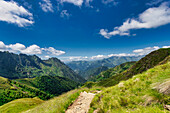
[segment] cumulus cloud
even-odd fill
[[[6,46],[1,40],[0,42],[0,49],[5,49],[6,47]]]
[[[60,17],[65,18],[69,18],[70,16],[70,15],[67,10],[63,10],[60,14]]]
[[[137,55],[145,55],[153,51],[160,49],[160,47],[156,46],[152,47],[148,47],[143,49],[137,49],[132,52],[139,54]]]
[[[94,1],[92,0],[86,0],[85,3],[86,6],[92,8],[93,8],[93,6],[89,4]]]
[[[31,13],[22,6],[19,6],[16,2],[12,1],[8,1],[0,0],[0,21],[2,21],[10,23],[16,24],[20,27],[24,27],[30,25],[34,23],[33,18],[33,17],[32,13]]]
[[[20,50],[24,50],[26,48],[25,45],[18,43],[14,44],[10,44],[9,46],[6,46],[6,48],[12,48],[10,49],[16,51]]]
[[[164,46],[161,48],[170,48],[170,46]]]
[[[81,7],[84,1],[82,0],[60,0],[62,4],[63,3],[66,2],[67,3],[71,3],[77,6]]]
[[[113,0],[102,0],[102,3],[106,5],[109,4],[117,5],[119,3],[117,1]]]
[[[51,47],[45,48],[41,48],[37,45],[33,44],[35,45],[31,45],[27,47],[24,45],[19,43],[6,45],[1,41],[0,42],[0,51],[7,51],[12,52],[17,54],[21,53],[31,55],[35,54],[36,55],[40,55],[45,57],[43,58],[54,57],[61,55],[66,53],[65,52],[60,50],[56,50],[55,48]]]
[[[41,7],[44,12],[53,12],[53,8],[52,4],[50,0],[42,0],[42,2],[39,2],[40,7]]]
[[[20,50],[21,53],[28,54],[42,54],[42,51],[40,47],[36,45],[32,45],[28,47],[23,50]]]
[[[60,55],[65,54],[65,52],[60,50],[56,50],[55,48],[51,47],[47,48],[43,48],[41,49],[47,52],[47,54],[55,56],[59,56]]]
[[[152,28],[156,28],[160,26],[165,25],[170,23],[170,10],[169,3],[165,2],[163,3],[158,7],[153,7],[148,9],[141,14],[139,16],[137,19],[131,18],[128,19],[123,23],[124,24],[118,27],[115,27],[113,31],[109,33],[107,29],[101,29],[100,32],[101,35],[108,39],[113,36],[118,35],[122,35],[120,36],[126,35],[130,35],[130,30],[136,29],[140,29],[144,28],[147,29]]]
[[[90,57],[84,56],[75,56],[61,57],[61,60],[64,62],[79,61],[87,61],[96,60],[100,60],[105,58],[114,57],[123,57],[130,56],[128,57],[135,56],[141,56],[146,55],[153,51],[157,50],[161,48],[170,48],[170,46],[163,46],[161,47],[155,46],[153,47],[148,47],[141,49],[136,49],[131,52],[133,53],[123,53],[115,54],[103,55],[89,56]]]
[[[98,56],[93,56],[89,59],[95,60],[96,59],[100,59],[107,58],[107,56],[103,55],[96,55]]]
[[[66,57],[62,57],[61,58],[60,57],[61,61],[66,62],[76,61],[89,60],[89,57],[85,56],[84,57],[82,56],[70,56]]]

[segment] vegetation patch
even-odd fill
[[[141,74],[136,75],[132,78],[126,81],[122,81],[118,84],[115,86],[109,87],[102,91],[102,93],[96,95],[91,104],[91,106],[90,113],[91,113],[96,109],[100,109],[100,112],[105,112],[103,113],[110,112],[114,112],[112,113],[121,112],[119,113],[130,112],[135,113],[139,112],[143,112],[150,113],[151,111],[156,113],[158,112],[167,113],[170,111],[165,110],[163,105],[169,105],[170,96],[159,92],[153,88],[153,84],[158,83],[163,83],[167,81],[170,77],[170,62],[168,62],[168,63],[151,69]]]
[[[0,113],[18,113],[24,111],[25,111],[34,107],[44,102],[44,101],[36,97],[34,98],[24,98],[15,100],[3,105],[4,106],[0,106]]]
[[[81,91],[82,93],[82,90],[76,90],[78,89],[71,91],[59,96],[47,101],[40,105],[39,105],[36,107],[25,112],[23,113],[65,113],[65,109],[66,111],[67,109],[78,97]]]

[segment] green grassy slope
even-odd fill
[[[113,68],[111,68],[107,70],[100,73],[99,75],[91,76],[90,77],[88,80],[90,81],[94,81],[94,82],[103,80],[115,75],[120,73],[131,67],[131,66],[135,64],[135,61],[131,62],[127,62],[119,65]]]
[[[169,57],[170,53],[170,48],[166,48],[168,49],[161,49],[154,51],[147,55],[143,58],[134,64],[132,67],[125,71],[121,73],[111,77],[105,80],[99,82],[94,85],[107,87],[109,86],[112,86],[118,83],[122,80],[126,80],[130,78],[134,75],[141,73],[151,68],[152,68],[160,63],[167,57]]]
[[[29,98],[38,97],[43,100],[47,100],[55,96],[57,96],[63,93],[71,90],[79,86],[80,84],[73,81],[67,78],[55,76],[39,76],[41,77],[30,78],[18,79],[14,80],[10,80],[6,78],[2,77],[0,77],[0,106],[13,100],[21,98]]]
[[[84,73],[86,76],[86,78],[84,79],[88,80],[94,76],[98,75],[99,74],[104,71],[108,70],[110,68],[103,66],[101,66],[101,67],[89,69]]]
[[[6,78],[0,76],[0,92],[4,90],[5,89],[11,88],[10,81]]]
[[[134,113],[169,113],[169,111],[165,110],[163,105],[169,105],[170,103],[170,93],[168,89],[169,86],[170,88],[170,62],[169,61],[168,63],[152,68],[141,74],[136,75],[132,78],[126,81],[123,81],[116,85],[108,88],[103,89],[102,93],[96,95],[91,104],[91,106],[90,113],[91,113],[96,109],[98,109],[100,113],[107,113],[105,112],[114,113],[123,113],[127,112]],[[159,86],[164,86],[162,87]]]
[[[84,79],[80,76],[77,74],[57,58],[51,58],[47,60],[43,60],[36,56],[37,55],[30,56],[32,55],[19,54],[19,55],[7,52],[0,52],[0,58],[1,56],[0,63],[0,76],[5,77],[10,79],[27,78],[31,78],[44,75],[58,76],[65,77],[78,82],[85,82],[85,79]]]
[[[38,98],[21,98],[23,99],[19,99],[15,100],[3,105],[4,106],[0,106],[0,113],[19,113],[23,111],[25,111],[29,109],[33,108],[38,105],[44,102],[44,101]]]
[[[82,90],[75,90],[71,91],[59,96],[47,101],[42,104],[37,106],[34,108],[24,112],[22,113],[65,113],[65,111],[74,101],[75,100],[77,99],[79,95]]]
[[[34,87],[28,85],[22,84],[19,83],[13,80],[10,80],[6,78],[2,77],[0,77],[0,106],[13,100],[21,98],[29,98],[36,97],[36,96],[44,100],[50,99],[50,98],[54,96],[50,94],[48,94],[48,93]]]

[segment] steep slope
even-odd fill
[[[93,69],[104,66],[110,68],[114,67],[123,63],[132,61],[136,61],[140,60],[143,56],[124,56],[122,57],[114,56],[112,57],[100,60],[92,61],[74,61],[66,64],[77,73],[83,77],[86,78],[90,75],[85,73],[88,72],[88,70]]]
[[[63,93],[71,90],[79,86],[80,84],[67,78],[56,76],[41,76],[39,77],[31,78],[27,78],[11,80],[8,79],[3,77],[0,77],[0,105],[2,105],[13,100],[21,98],[29,98],[38,97],[43,100],[47,100],[55,96],[57,96]]]
[[[86,80],[89,80],[90,77],[100,74],[101,72],[109,69],[108,67],[103,66],[101,67],[96,68],[88,69],[87,70],[84,74]]]
[[[21,79],[19,79],[15,80],[22,84],[31,85],[33,87],[38,88],[38,89],[47,93],[50,94],[57,96],[63,93],[64,92],[66,92],[75,88],[78,87],[79,84],[67,78],[55,76],[40,76],[40,77]]]
[[[119,65],[113,68],[108,69],[108,70],[102,72],[98,75],[99,74],[90,75],[89,79],[87,80],[91,81],[95,81],[94,82],[103,80],[111,77],[112,76],[113,76],[122,72],[129,68],[137,62],[134,61],[132,62],[127,62]]]
[[[161,62],[167,57],[169,57],[170,53],[170,48],[166,48],[168,49],[161,49],[154,51],[147,55],[143,58],[134,64],[132,67],[125,71],[121,73],[111,77],[107,79],[97,83],[96,85],[101,86],[106,86],[104,87],[112,86],[118,83],[123,80],[126,80],[130,78],[134,75],[141,73],[151,68],[152,68],[157,65]]]
[[[24,54],[19,54],[19,55],[7,52],[0,52],[0,76],[1,76],[12,79],[23,78],[31,78],[44,75],[58,76],[65,77],[78,82],[85,82],[85,81],[82,77],[77,74],[67,66],[59,60],[56,58],[51,58],[47,60],[42,60],[38,57],[34,55],[33,56],[29,56]]]
[[[6,103],[16,99],[23,98],[27,98],[38,97],[44,100],[45,100],[49,99],[53,97],[54,96],[50,94],[39,89],[28,85],[22,84],[20,84],[20,83],[13,80],[10,80],[6,78],[2,77],[0,77],[0,106]]]
[[[44,101],[38,98],[21,98],[23,99],[19,99],[15,100],[3,105],[4,106],[0,106],[0,113],[19,113],[35,107],[36,106],[44,102]]]
[[[66,93],[54,98],[47,101],[39,105],[32,109],[28,110],[22,113],[65,113],[65,109],[66,111],[67,109],[74,101],[75,100],[77,99],[81,91],[82,90],[76,90],[78,89],[71,91]]]
[[[4,90],[5,89],[7,89],[11,87],[10,82],[8,79],[0,76],[0,92]]]
[[[114,113],[123,113],[127,112],[132,113],[170,113],[167,109],[167,107],[170,103],[169,98],[170,100],[170,89],[169,91],[170,85],[170,62],[168,62],[168,63],[154,67],[154,68],[150,69],[145,72],[141,74],[136,75],[132,78],[126,81],[123,81],[116,85],[115,86],[103,89],[102,93],[99,94],[95,96],[91,104],[91,108],[90,113],[94,113],[92,112],[97,109],[98,113],[105,113],[109,112]]]

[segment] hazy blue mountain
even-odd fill
[[[73,61],[66,64],[78,74],[85,78],[86,78],[91,74],[86,74],[89,73],[89,69],[91,71],[92,69],[96,70],[94,69],[104,66],[110,68],[111,68],[126,62],[136,61],[140,60],[143,56],[122,56],[124,57],[112,56],[114,57],[106,58],[101,60],[91,61]]]

